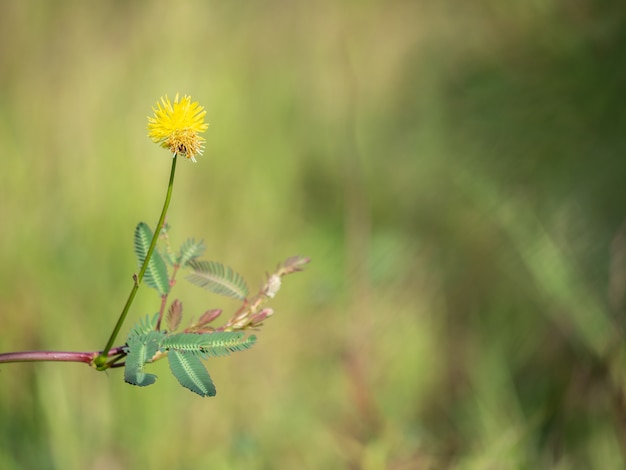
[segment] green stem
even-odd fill
[[[134,283],[126,303],[107,343],[101,354],[96,358],[94,363],[99,371],[107,368],[107,359],[108,353],[112,346],[124,322],[131,305],[135,297],[137,291],[147,269],[149,262],[154,251],[162,228],[164,224],[165,219],[171,198],[175,173],[177,159],[177,155],[174,153],[167,192],[160,218],[154,232],[152,240],[139,274],[134,279]]]

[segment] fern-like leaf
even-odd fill
[[[205,246],[202,241],[197,242],[192,238],[186,240],[181,247],[177,262],[179,266],[183,267],[187,266],[189,262],[201,256],[205,249]]]
[[[245,338],[243,332],[212,332],[210,333],[181,333],[168,336],[161,342],[160,346],[162,350],[186,352],[192,354],[197,355],[204,359],[211,357],[218,357],[228,355],[231,353],[245,350],[250,348],[256,343],[256,336],[253,335]]]
[[[194,355],[182,352],[170,351],[168,354],[168,361],[172,372],[182,386],[203,397],[212,396],[216,396],[216,389],[208,372],[204,367],[200,359]]]
[[[153,252],[147,267],[144,278],[146,283],[151,287],[155,289],[162,295],[167,294],[170,288],[168,278],[167,266],[156,248]],[[135,253],[137,257],[140,270],[147,254],[153,235],[152,231],[146,223],[140,222],[136,228],[134,236],[134,243]]]
[[[175,351],[188,352],[194,354],[200,354],[208,345],[208,341],[205,337],[205,334],[189,333],[179,333],[170,335],[163,340],[160,346],[162,351]]]
[[[159,348],[159,343],[163,337],[163,332],[152,331],[142,336],[136,335],[130,335],[126,348],[128,353],[126,358],[124,379],[128,383],[139,386],[147,386],[153,384],[156,380],[157,376],[153,374],[144,373],[144,365],[155,355]]]
[[[132,336],[142,337],[148,334],[150,331],[155,330],[159,315],[157,311],[157,313],[151,317],[148,315],[140,319],[133,327],[130,331],[128,336],[128,340],[130,340]]]
[[[191,260],[188,265],[195,271],[187,277],[190,282],[217,294],[233,297],[240,300],[244,300],[248,295],[248,287],[243,277],[230,268],[216,262]]]
[[[245,338],[243,332],[216,332],[204,334],[210,337],[210,345],[204,349],[203,354],[204,357],[218,357],[228,355],[232,353],[249,349],[256,343],[256,335],[251,335]]]

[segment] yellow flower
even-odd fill
[[[209,126],[203,121],[207,111],[196,102],[192,102],[190,96],[184,95],[180,101],[177,93],[173,105],[166,95],[153,107],[154,117],[148,117],[148,124],[149,136],[155,143],[159,143],[162,147],[170,150],[175,156],[180,155],[195,162],[195,155],[202,155],[205,139],[198,134],[204,132]]]

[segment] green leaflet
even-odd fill
[[[235,272],[230,268],[216,262],[191,260],[188,265],[195,271],[187,277],[190,282],[217,294],[233,297],[240,300],[244,300],[248,295],[248,288],[245,281],[241,275]]]
[[[158,312],[151,317],[150,319],[150,315],[147,315],[139,320],[134,326],[129,333],[127,341],[130,341],[132,336],[144,336],[146,335],[156,328],[156,322],[157,324],[159,314]]]
[[[242,351],[250,348],[256,343],[256,336],[252,335],[246,338],[243,332],[214,332],[201,334],[193,333],[181,333],[168,336],[161,342],[160,346],[162,350],[187,352],[191,354],[196,355],[203,359],[228,355],[233,352]]]
[[[167,267],[160,253],[155,249],[151,256],[150,261],[146,270],[144,279],[149,286],[157,290],[160,295],[168,294],[170,287],[168,277]],[[149,248],[153,235],[152,231],[146,223],[140,222],[136,228],[134,236],[134,245],[135,253],[138,259],[140,269],[143,264]]]
[[[128,353],[126,358],[124,379],[128,383],[139,386],[147,386],[153,384],[156,380],[157,376],[153,374],[144,373],[144,365],[155,355],[159,348],[159,343],[164,335],[162,332],[152,331],[143,335],[130,334],[128,339],[127,346]]]
[[[202,241],[196,242],[194,238],[190,238],[185,241],[181,247],[177,262],[179,266],[184,267],[191,261],[202,255],[205,249],[205,247]]]
[[[198,357],[192,354],[174,351],[173,350],[168,353],[168,359],[171,371],[182,386],[203,397],[216,395],[216,389],[209,374]]]

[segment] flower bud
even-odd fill
[[[254,326],[258,326],[262,323],[268,318],[274,314],[274,310],[271,308],[265,308],[258,313],[251,316],[250,321],[251,325]]]

